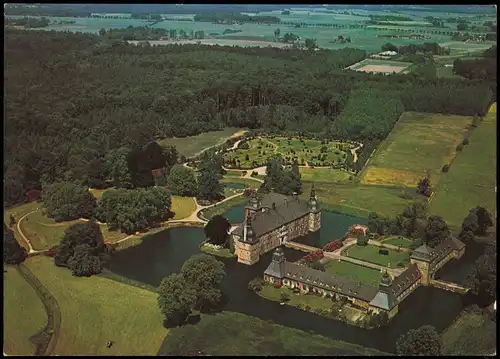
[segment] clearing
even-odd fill
[[[294,138],[289,139],[285,137],[277,137],[273,138],[259,138],[246,141],[250,147],[246,149],[239,148],[233,151],[227,152],[224,156],[225,165],[235,168],[250,169],[265,165],[268,157],[274,154],[281,154],[287,164],[291,165],[293,160],[296,159],[300,165],[313,164],[317,166],[330,166],[333,164],[340,164],[344,162],[346,157],[346,151],[350,150],[355,145],[333,141],[327,143],[322,145],[320,140],[305,140]]]
[[[482,356],[492,354],[496,349],[496,323],[480,313],[464,313],[442,334],[443,346],[442,351],[444,355],[451,355]]]
[[[171,211],[176,215],[172,219],[175,220],[182,219],[190,216],[196,209],[196,203],[194,197],[188,197],[174,196],[173,194],[172,199]]]
[[[360,246],[356,244],[347,249],[344,254],[349,257],[369,262],[390,268],[395,268],[404,266],[409,260],[409,253],[405,252],[399,252],[395,250],[384,248],[369,244],[365,246]],[[379,249],[383,249],[388,251],[388,255],[379,254]]]
[[[472,133],[468,144],[457,157],[451,166],[448,173],[444,173],[435,194],[430,203],[431,214],[442,216],[451,228],[458,230],[463,220],[467,215],[469,210],[477,205],[485,206],[492,214],[495,222],[496,200],[496,129],[496,103],[490,107],[489,112]]]
[[[464,116],[446,115],[430,113],[404,112],[389,135],[376,151],[365,169],[362,180],[362,184],[376,184],[390,186],[416,187],[419,180],[425,176],[428,169],[431,174],[431,183],[434,187],[441,177],[443,164],[450,164],[456,155],[456,147],[462,140],[468,128],[472,121],[472,117]]]
[[[160,350],[157,355],[211,355],[215,356],[222,355],[287,355],[384,355],[385,353],[340,341],[336,341],[322,336],[275,324],[256,318],[233,312],[225,312],[213,315],[202,315],[201,321],[195,325],[188,325],[170,330]]]
[[[157,305],[157,294],[153,292],[107,279],[99,276],[85,277],[73,277],[69,269],[56,267],[51,259],[43,256],[36,256],[27,260],[25,264],[47,288],[58,302],[62,317],[60,334],[54,351],[54,355],[155,355],[168,331],[162,325],[162,318]],[[106,343],[110,340],[114,342],[112,348],[106,348]]]
[[[30,338],[40,332],[47,324],[47,315],[44,306],[36,292],[22,276],[15,266],[8,265],[4,267],[4,302],[3,306],[4,310],[4,336],[4,344],[3,351],[8,355],[14,355],[31,356],[35,354],[36,347],[30,340]]]
[[[199,154],[209,148],[222,144],[229,138],[241,136],[244,134],[245,130],[238,128],[225,128],[225,130],[208,132],[194,136],[190,136],[182,138],[168,138],[157,141],[163,147],[170,145],[174,145],[179,153],[188,158]]]
[[[359,265],[348,262],[341,261],[329,259],[325,264],[325,272],[335,275],[343,276],[356,281],[362,282],[362,283],[378,287],[381,279],[381,273],[377,270]]]

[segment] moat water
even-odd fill
[[[367,224],[368,220],[367,219],[340,214],[329,211],[322,211],[321,216],[321,230],[293,240],[297,242],[321,248],[329,242],[341,239],[352,224]],[[242,204],[232,207],[222,215],[232,224],[236,224],[244,221],[244,209],[245,205]]]
[[[264,299],[247,289],[247,282],[256,277],[261,277],[263,272],[270,262],[272,253],[266,253],[257,264],[250,266],[237,263],[236,259],[220,259],[225,263],[227,275],[223,283],[223,290],[228,296],[229,300],[224,310],[238,312],[275,323],[336,339],[388,352],[395,352],[395,343],[400,334],[423,325],[433,325],[440,333],[449,326],[465,306],[471,303],[470,297],[428,287],[420,287],[400,305],[399,314],[384,328],[369,330],[358,328],[311,313],[302,311],[290,306],[280,306],[279,303]],[[181,227],[170,229],[144,239],[140,245],[116,252],[111,262],[111,270],[119,275],[158,287],[163,277],[175,272],[179,272],[182,265],[189,257],[200,252],[199,245],[205,238],[202,228]],[[284,248],[287,260],[295,262],[305,254],[288,248]],[[456,268],[460,268],[460,263],[473,261],[475,256],[471,255],[457,262]],[[480,254],[480,249],[471,251]]]

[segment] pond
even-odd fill
[[[321,229],[317,232],[308,234],[308,235],[294,239],[297,242],[321,248],[330,241],[339,240],[343,237],[351,225],[356,224],[367,224],[368,220],[363,218],[355,217],[323,210],[321,214]],[[244,221],[244,211],[245,205],[241,204],[231,208],[222,215],[232,224],[236,224]]]
[[[464,306],[465,297],[454,293],[428,287],[420,287],[401,304],[399,313],[387,327],[368,331],[363,329],[354,327],[288,306],[281,306],[276,302],[265,300],[247,289],[247,282],[256,277],[261,277],[263,272],[270,262],[272,253],[264,254],[256,265],[250,266],[237,263],[236,259],[224,259],[227,275],[223,282],[223,290],[228,296],[229,301],[224,310],[238,312],[304,331],[309,331],[332,338],[388,352],[395,352],[395,342],[400,334],[423,325],[433,325],[440,333],[452,323]],[[205,238],[202,228],[172,228],[146,238],[140,245],[119,251],[114,254],[110,266],[113,272],[128,278],[151,285],[158,286],[163,278],[171,273],[180,271],[183,262],[192,255],[200,253],[199,245]],[[287,260],[295,262],[305,254],[288,248],[284,248]]]

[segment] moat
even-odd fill
[[[470,305],[471,298],[430,287],[420,287],[401,304],[399,314],[385,327],[377,329],[367,330],[355,327],[289,306],[280,306],[279,303],[267,300],[248,290],[247,283],[255,277],[260,277],[271,260],[272,252],[263,255],[257,264],[250,266],[236,263],[236,259],[221,259],[226,265],[227,276],[223,283],[223,289],[229,300],[224,310],[238,312],[290,327],[311,332],[335,339],[353,343],[387,352],[395,352],[395,342],[400,334],[423,325],[433,325],[440,332],[447,328],[459,314],[465,305]],[[200,253],[199,244],[205,240],[203,229],[183,227],[166,230],[145,239],[140,245],[119,251],[114,256],[110,267],[113,272],[128,278],[155,286],[159,285],[163,277],[180,270],[182,265],[191,255]],[[305,254],[288,248],[283,248],[288,261],[296,261]],[[476,256],[468,256],[459,261],[454,270],[466,260],[466,264],[474,260]],[[480,254],[480,248],[472,252]]]

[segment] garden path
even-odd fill
[[[29,215],[38,211],[40,209],[38,208],[33,211],[28,213],[21,217],[17,223],[17,228],[18,232],[24,241],[28,244],[29,250],[28,254],[29,253],[33,253],[40,252],[34,250],[30,241],[24,234],[21,229],[21,222]]]

